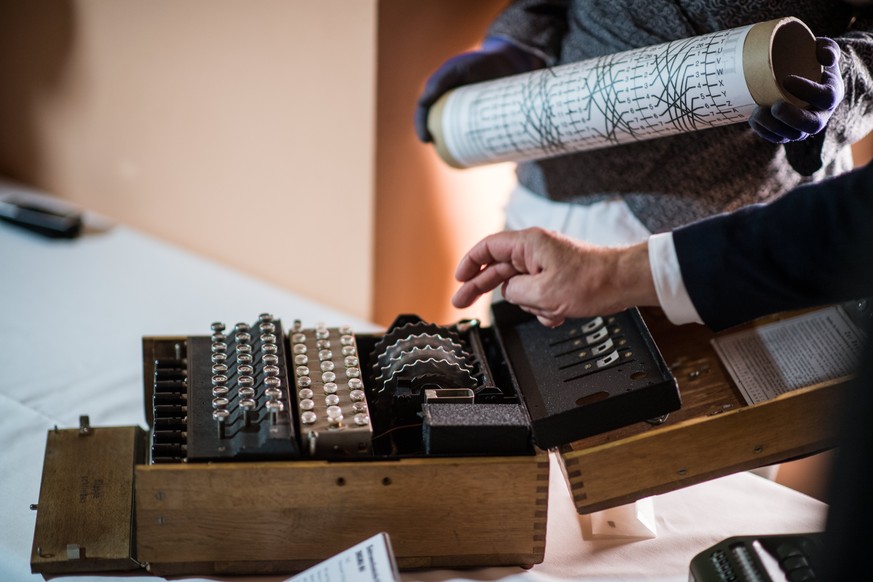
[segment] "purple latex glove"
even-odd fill
[[[505,40],[497,37],[487,37],[483,43],[481,49],[460,54],[446,61],[427,80],[424,90],[418,100],[414,120],[416,133],[422,142],[429,142],[433,140],[427,128],[427,118],[429,109],[444,93],[456,87],[521,73],[544,67],[546,63],[537,56],[524,50]]]
[[[809,109],[802,109],[788,102],[781,101],[768,108],[758,107],[749,120],[749,124],[758,135],[770,142],[780,144],[795,141],[800,141],[818,133],[826,126],[835,109],[843,99],[845,92],[844,85],[839,66],[840,52],[839,46],[831,39],[819,36],[816,40],[816,55],[819,62],[824,68],[820,84],[794,75],[787,76],[783,82],[783,87],[793,95],[809,104]]]

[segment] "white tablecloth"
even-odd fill
[[[205,334],[211,321],[254,321],[259,313],[269,311],[286,320],[298,318],[309,324],[351,325],[361,332],[378,328],[119,225],[102,232],[89,232],[75,241],[51,241],[0,222],[0,407],[0,581],[39,580],[28,568],[36,514],[28,506],[37,502],[47,430],[55,426],[70,428],[78,426],[79,415],[88,414],[94,426],[145,425],[142,398],[141,339],[142,335]],[[698,552],[730,535],[807,532],[824,528],[825,504],[746,472],[654,498],[657,532],[655,539],[586,541],[582,537],[582,518],[576,514],[562,476],[553,461],[545,561],[531,569],[497,568],[459,571],[421,571],[402,573],[403,580],[473,579],[478,580],[687,580],[689,560]],[[112,578],[81,576],[70,580],[106,582]],[[277,266],[291,262],[277,252]]]

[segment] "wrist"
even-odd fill
[[[614,272],[615,291],[623,309],[635,306],[658,306],[658,297],[650,266],[648,242],[644,241],[637,244],[616,249]]]

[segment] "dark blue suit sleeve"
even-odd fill
[[[682,276],[692,301],[705,324],[717,331],[770,313],[852,300],[873,295],[873,163],[862,168],[826,181],[798,188],[771,204],[750,206],[729,214],[719,215],[675,230],[673,236]]]

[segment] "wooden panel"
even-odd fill
[[[131,558],[132,542],[133,470],[142,453],[143,432],[137,427],[51,430],[48,434],[31,559],[31,571],[46,574],[75,573],[134,569],[139,567]]]
[[[313,461],[136,467],[138,560],[149,563],[151,571],[158,574],[287,572],[303,569],[380,531],[389,532],[400,568],[534,564],[542,561],[544,555],[548,489],[548,456],[541,452],[534,456],[465,458],[337,463]]]
[[[662,425],[640,423],[560,447],[563,469],[580,513],[589,513],[729,474],[787,460],[835,446],[839,382],[828,383],[787,393],[773,400],[750,406],[745,403],[711,346],[712,332],[700,325],[672,327],[658,310],[646,310],[644,316],[668,365],[677,379],[683,403],[681,410],[672,413]],[[760,324],[788,316],[784,314],[755,323]]]

